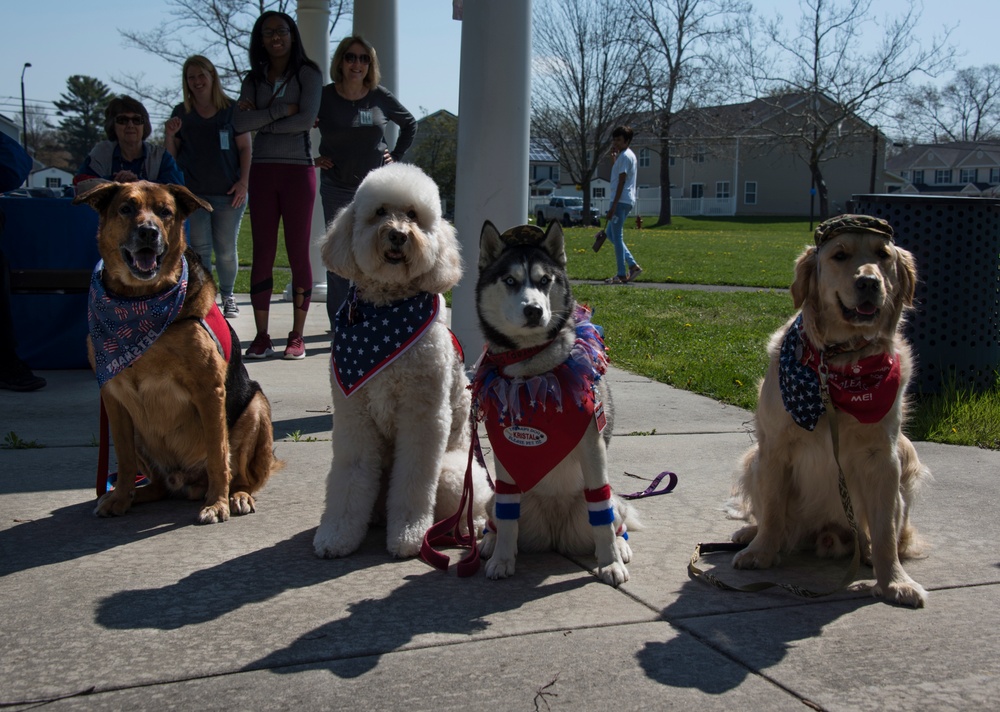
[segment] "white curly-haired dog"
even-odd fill
[[[316,555],[327,558],[349,555],[362,544],[383,490],[389,552],[402,558],[418,554],[426,531],[433,522],[457,511],[461,497],[470,444],[470,394],[463,359],[446,322],[443,293],[460,281],[463,266],[454,227],[442,218],[438,188],[432,179],[414,165],[392,164],[371,172],[359,186],[353,202],[340,211],[330,226],[321,254],[328,269],[354,282],[350,296],[338,313],[334,331],[332,383],[333,409],[333,460],[327,483],[326,507],[314,539]],[[485,505],[490,493],[484,469],[474,465],[475,488],[474,523],[478,532],[485,521]]]

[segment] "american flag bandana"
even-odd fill
[[[892,407],[901,385],[901,372],[898,358],[889,354],[877,354],[841,368],[829,367],[827,383],[832,403],[837,409],[853,416],[861,423],[875,423],[882,419]],[[802,318],[801,313],[786,334],[779,355],[779,386],[784,406],[798,426],[813,431],[825,410],[821,395],[818,371],[821,355],[802,333]]]
[[[356,287],[352,287],[347,299],[335,316],[332,361],[331,366],[338,384],[345,397],[350,396],[400,356],[424,335],[439,313],[439,295],[425,292],[384,306],[378,306],[360,299]]]
[[[99,261],[93,273],[90,287],[88,309],[89,334],[95,355],[95,373],[100,387],[135,361],[162,335],[183,309],[188,283],[188,264],[186,258],[182,257],[182,271],[178,283],[173,287],[158,294],[134,298],[117,296],[108,291],[102,281],[104,262]]]

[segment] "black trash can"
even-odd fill
[[[883,218],[894,227],[897,244],[913,254],[917,262],[918,278],[915,297],[915,309],[909,316],[905,331],[915,353],[917,371],[912,387],[918,393],[937,393],[950,382],[979,391],[991,389],[996,385],[1000,360],[1000,199],[898,194],[866,194],[853,196],[853,212]]]

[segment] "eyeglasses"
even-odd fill
[[[359,62],[364,65],[370,64],[372,58],[367,54],[361,54],[359,55],[352,52],[347,52],[344,56],[344,61],[351,64],[357,63]]]
[[[270,39],[277,35],[277,36],[282,37],[287,37],[290,33],[290,29],[285,26],[274,29],[264,29],[262,32],[263,37],[266,39]]]
[[[143,117],[136,115],[118,115],[115,119],[115,123],[122,126],[130,124],[137,126],[144,125],[144,121]]]

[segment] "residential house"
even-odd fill
[[[7,116],[0,114],[0,133],[4,134],[21,144],[21,126]]]
[[[72,186],[73,174],[65,170],[53,167],[45,166],[36,161],[26,183],[27,187],[32,188],[40,187],[45,188],[51,188],[59,192],[65,186]]]
[[[886,185],[887,192],[952,196],[983,197],[1000,197],[1000,143],[961,141],[948,143],[912,145],[886,161],[887,169],[896,175],[896,179]]]
[[[562,173],[558,154],[555,148],[549,140],[544,138],[531,138],[529,145],[529,194],[532,198],[539,197],[545,197],[561,192],[561,177]]]

